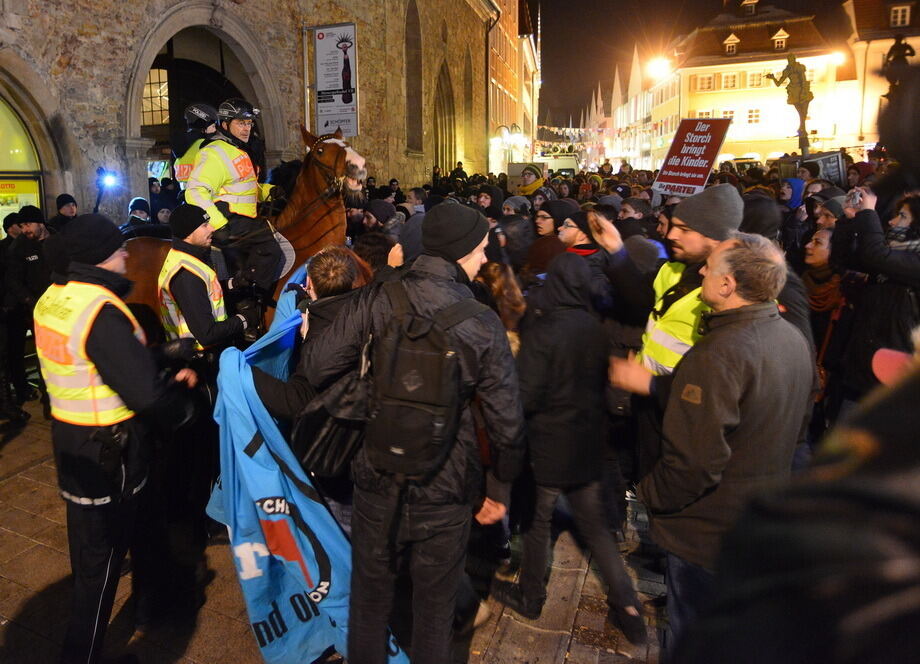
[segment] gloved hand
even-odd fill
[[[190,338],[182,338],[164,344],[161,348],[162,357],[167,361],[181,360],[186,361],[190,361],[195,358],[198,354],[195,340]]]

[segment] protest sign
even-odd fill
[[[726,135],[731,119],[685,119],[681,121],[668,153],[652,188],[665,195],[689,196],[698,193],[704,189],[715,161]]]

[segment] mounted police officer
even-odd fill
[[[162,543],[152,525],[149,494],[144,491],[154,451],[151,426],[178,426],[191,417],[182,383],[192,388],[198,380],[193,370],[177,371],[171,384],[160,378],[155,359],[145,346],[145,333],[123,300],[133,284],[124,277],[127,252],[115,223],[100,215],[83,215],[71,221],[59,235],[51,237],[70,258],[66,276],[58,275],[36,304],[34,312],[36,349],[50,399],[53,444],[60,492],[66,502],[68,539],[74,583],[70,623],[64,639],[62,662],[98,662],[126,550],[131,547],[137,622],[142,623],[168,605],[161,593],[162,561],[155,551]],[[165,345],[162,360],[181,357],[181,343]]]
[[[186,186],[197,155],[203,142],[211,137],[217,131],[217,127],[220,122],[218,111],[211,105],[200,103],[193,103],[186,108],[183,115],[187,125],[187,130],[181,143],[174,152],[176,159],[175,165],[175,179],[184,187]]]
[[[279,275],[283,255],[267,223],[257,217],[259,201],[265,199],[270,186],[259,183],[251,155],[250,137],[259,111],[243,99],[229,99],[220,104],[218,111],[221,126],[210,138],[203,141],[197,154],[187,183],[186,202],[202,208],[208,215],[215,232],[213,238],[215,245],[224,248],[231,244],[234,249],[247,255],[239,257],[237,271],[230,283],[231,291],[255,287],[256,293],[268,294]]]

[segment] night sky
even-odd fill
[[[542,12],[542,86],[540,104],[540,122],[545,125],[547,111],[551,112],[552,123],[558,127],[567,124],[570,112],[576,125],[581,111],[588,103],[600,80],[607,96],[612,85],[615,65],[619,63],[622,85],[627,86],[634,43],[638,44],[640,57],[646,60],[663,51],[665,45],[676,36],[687,33],[711,19],[722,10],[722,0],[646,0],[625,2],[621,0],[539,0]],[[819,29],[824,24],[838,26],[840,15],[829,16],[823,8],[839,6],[842,0],[760,0],[765,4],[771,4],[801,14],[811,11],[819,15]]]

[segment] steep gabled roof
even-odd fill
[[[859,40],[871,39],[890,38],[897,34],[908,36],[920,34],[920,5],[910,0],[906,0],[902,2],[878,0],[852,0],[853,11],[857,36]],[[894,28],[890,27],[890,7],[898,5],[911,5],[910,25]]]

